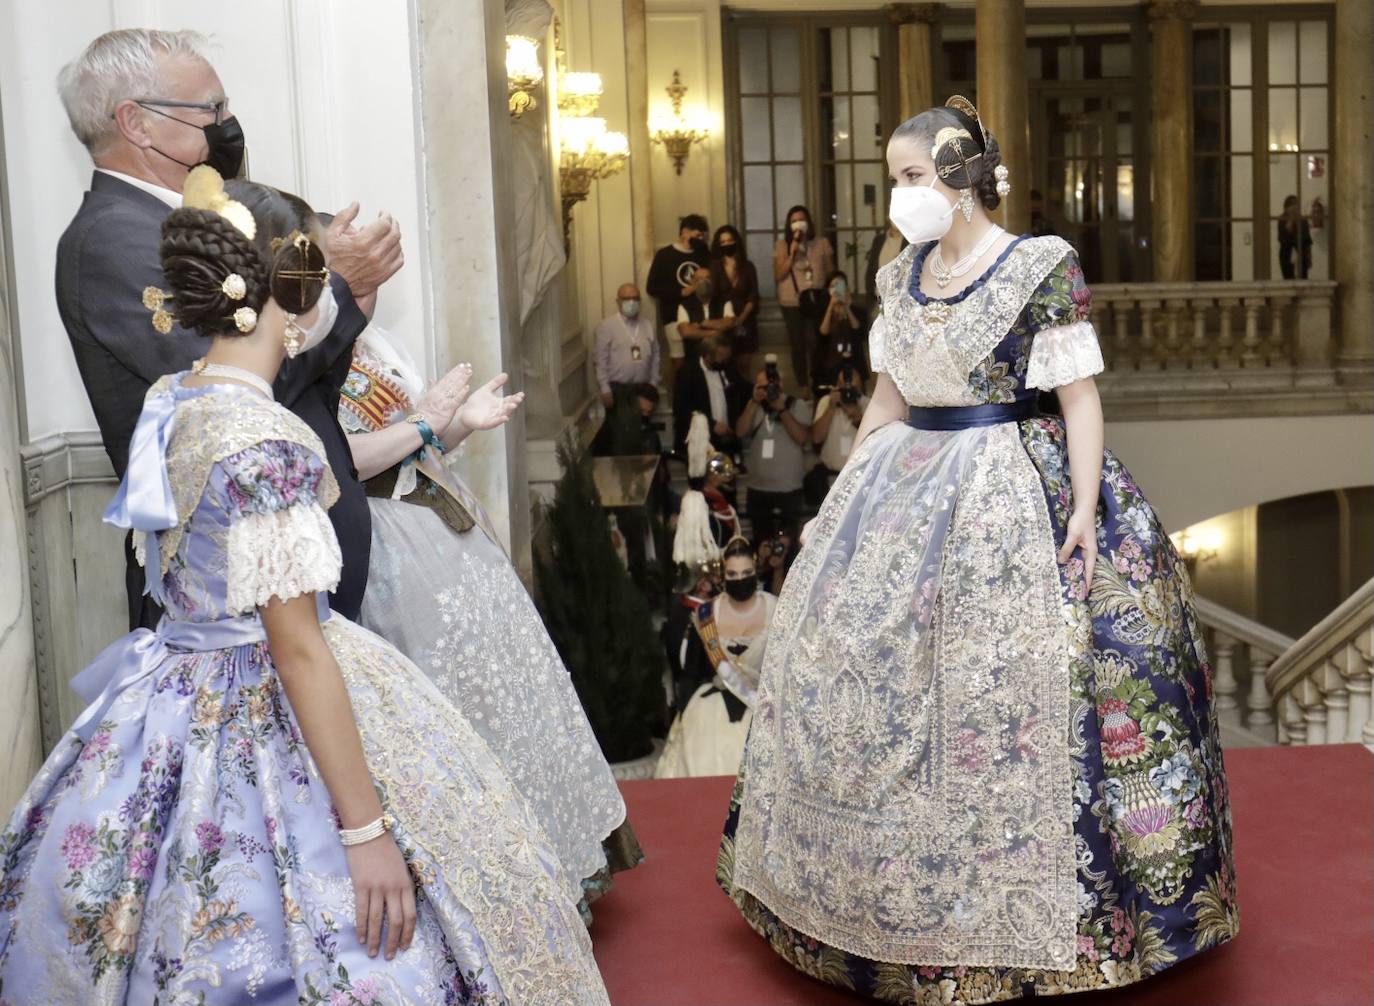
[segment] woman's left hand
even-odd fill
[[[491,430],[504,425],[523,402],[525,396],[523,392],[508,396],[501,395],[499,391],[509,380],[507,373],[501,373],[471,393],[457,414],[458,420],[469,430]]]
[[[1096,506],[1090,509],[1084,508],[1076,509],[1070,517],[1067,527],[1066,541],[1057,556],[1059,564],[1067,564],[1076,550],[1081,550],[1086,584],[1090,587],[1093,578],[1098,552],[1096,529]]]

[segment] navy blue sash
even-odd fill
[[[1033,396],[1013,403],[1001,404],[988,404],[964,407],[909,407],[907,424],[916,429],[932,431],[956,431],[1027,420],[1036,417],[1039,413],[1037,396]]]

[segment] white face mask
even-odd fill
[[[317,303],[318,312],[315,321],[303,336],[299,352],[307,351],[323,342],[333,328],[338,318],[338,306],[331,287],[327,282]]]
[[[934,178],[930,185],[895,187],[891,193],[889,217],[908,242],[915,244],[936,240],[944,236],[951,228],[955,205],[934,188]]]

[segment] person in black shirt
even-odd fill
[[[1277,223],[1280,268],[1284,279],[1308,278],[1312,262],[1312,239],[1308,222],[1301,212],[1297,195],[1290,195],[1284,201],[1283,214]],[[1294,251],[1299,253],[1298,263],[1294,262]]]
[[[706,219],[699,214],[690,214],[680,219],[678,241],[657,250],[652,261],[646,284],[646,292],[656,300],[659,324],[666,327],[678,321],[679,307],[684,299],[694,299],[709,289],[709,250],[705,240],[709,229]],[[684,354],[683,348],[670,341],[670,355],[680,362]]]

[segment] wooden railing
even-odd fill
[[[1280,743],[1297,745],[1354,742],[1374,746],[1374,706],[1371,701],[1371,684],[1374,677],[1374,585],[1373,578],[1283,653],[1269,666],[1265,678],[1268,692],[1278,713],[1278,736]]]

